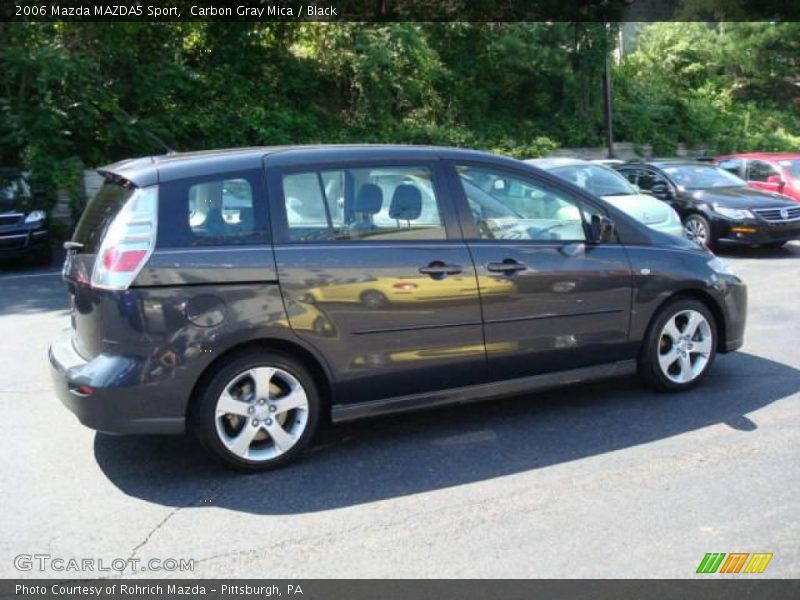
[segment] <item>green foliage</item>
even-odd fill
[[[603,144],[602,74],[607,55],[615,42],[616,28],[599,23],[333,23],[295,22],[77,23],[1,23],[0,33],[0,163],[31,167],[41,188],[49,190],[52,204],[55,188],[75,188],[81,164],[94,166],[133,156],[163,153],[156,136],[178,151],[230,146],[340,142],[394,142],[475,147],[523,158],[543,155],[556,147]],[[673,151],[678,143],[707,144],[717,151],[796,148],[799,144],[797,89],[800,23],[730,23],[713,26],[702,23],[663,23],[643,26],[638,49],[614,69],[616,139],[653,145],[660,154]]]
[[[657,23],[643,29],[637,51],[628,57],[615,73],[615,128],[619,138],[640,143],[652,143],[657,154],[670,153],[680,141],[689,145],[705,144],[716,153],[756,150],[796,150],[800,144],[800,108],[797,84],[800,77],[800,23],[725,23],[714,25],[703,23]]]

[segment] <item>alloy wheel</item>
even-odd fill
[[[684,232],[687,238],[704,247],[708,245],[709,237],[709,233],[705,224],[697,218],[689,217],[684,224]]]
[[[705,316],[696,310],[683,310],[672,316],[665,324],[659,337],[658,346],[658,361],[662,374],[674,383],[688,383],[699,377],[707,367],[712,353],[714,341],[711,326]]]
[[[216,402],[215,421],[217,435],[229,452],[248,461],[259,462],[272,460],[286,453],[298,442],[307,425],[309,413],[308,395],[299,380],[286,370],[272,367],[256,367],[243,372],[232,378],[224,387]]]

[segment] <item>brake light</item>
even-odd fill
[[[129,272],[135,270],[146,256],[147,250],[123,250],[121,251],[117,248],[109,248],[102,256],[103,265],[106,270],[117,272]]]
[[[123,290],[128,288],[154,251],[157,227],[157,188],[153,186],[146,188],[138,188],[126,202],[112,222],[103,240],[92,272],[91,283],[93,287],[116,290]]]

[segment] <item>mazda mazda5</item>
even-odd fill
[[[513,395],[575,382],[636,373],[660,391],[683,391],[701,382],[717,355],[741,347],[745,323],[746,288],[723,261],[689,241],[651,229],[586,191],[523,162],[475,151],[441,148],[390,146],[323,146],[238,149],[130,159],[99,169],[105,181],[84,212],[67,247],[63,273],[70,301],[71,324],[51,345],[49,356],[57,396],[84,424],[99,431],[128,434],[193,432],[208,451],[235,468],[251,470],[277,466],[294,458],[307,446],[321,423]]]

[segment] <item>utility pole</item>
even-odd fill
[[[603,85],[604,109],[604,119],[608,158],[614,158],[613,137],[613,131],[612,96],[609,57],[609,50],[606,48],[604,64]],[[607,23],[605,28],[609,29],[611,24]]]

